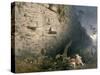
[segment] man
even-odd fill
[[[82,58],[83,57],[79,56],[79,54],[76,54],[75,56],[76,64],[79,65],[80,65],[84,66],[84,63],[82,62]]]

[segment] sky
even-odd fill
[[[76,13],[79,18],[79,20],[83,28],[84,27],[86,29],[87,33],[93,40],[94,44],[98,43],[97,42],[97,8],[96,7],[82,6],[75,6]]]

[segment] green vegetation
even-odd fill
[[[46,71],[50,71],[65,70],[79,69],[82,67],[78,66],[76,67],[78,68],[74,68],[71,64],[70,66],[69,59],[66,58],[68,57],[59,56],[57,59],[56,57],[54,58],[45,56],[41,56],[33,57],[29,56],[27,57],[22,57],[24,58],[20,57],[16,57],[16,72],[37,72]],[[65,58],[67,59],[64,59]]]

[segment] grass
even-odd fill
[[[37,72],[46,71],[50,71],[63,70],[68,69],[69,65],[66,61],[65,63],[61,61],[63,60],[62,59],[48,58],[46,58],[38,60],[38,62],[37,63],[33,62],[35,61],[39,58],[37,56],[37,59],[32,58],[34,59],[31,58],[33,57],[30,58],[26,57],[28,58],[16,57],[16,72],[20,73],[23,72]],[[25,59],[30,59],[26,61],[25,60]],[[39,61],[42,60],[44,61]]]
[[[86,65],[82,67],[81,65],[77,65],[77,67],[76,68],[72,68],[74,67],[70,65],[67,59],[64,61],[63,62],[63,57],[57,58],[59,59],[49,57],[45,56],[47,57],[44,56],[44,57],[41,56],[33,58],[35,57],[31,56],[33,57],[30,56],[26,56],[28,57],[16,57],[16,71],[17,73],[30,72],[39,72],[52,71],[67,70],[83,69],[92,68],[96,68],[95,65],[96,64],[86,64]],[[24,60],[28,59],[27,60],[27,61]]]

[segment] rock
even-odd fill
[[[58,6],[56,5],[50,4],[49,9],[55,12],[59,11],[58,10]]]
[[[48,8],[49,8],[49,4],[43,4],[43,6],[47,7]]]
[[[47,4],[40,5],[42,4],[26,3],[16,2],[15,5],[15,34],[14,32],[15,36],[15,54],[16,56],[23,55],[21,54],[25,51],[29,51],[30,53],[34,53],[38,55],[41,54],[41,50],[46,50],[45,54],[56,55],[56,50],[62,50],[66,44],[66,40],[68,35],[67,36],[68,32],[68,30],[70,23],[70,19],[67,23],[67,20],[66,23],[61,24],[58,19],[59,14],[55,13],[51,10],[57,11],[53,8],[56,7],[57,9],[56,5],[52,6],[52,10],[48,9],[49,5]],[[68,12],[66,12],[66,14],[71,14]],[[68,19],[69,19],[69,17],[65,17]],[[51,32],[50,29],[50,28],[52,28]],[[68,6],[69,8],[71,7],[69,6]],[[70,10],[71,9],[67,10],[70,11]],[[50,34],[47,33],[50,32]],[[49,21],[49,26],[48,24]],[[12,11],[14,11],[13,9]],[[13,15],[12,17],[14,17]]]
[[[15,55],[18,56],[23,56],[27,55],[27,52],[32,53],[37,55],[41,55],[41,54],[49,56],[54,56],[54,57],[58,54],[60,54],[64,52],[65,49],[65,53],[64,54],[69,56],[75,54],[73,53],[77,53],[80,54],[80,50],[79,52],[78,49],[82,49],[81,51],[82,54],[83,52],[82,50],[88,48],[91,44],[92,43],[90,38],[87,34],[85,29],[81,26],[81,24],[78,20],[78,18],[75,13],[74,10],[73,6],[68,6],[47,4],[42,4],[42,5],[38,3],[30,3],[16,2],[15,5],[12,6],[12,40],[15,41],[15,47],[13,43],[12,44],[12,49],[16,48],[15,49]],[[66,48],[70,41],[72,41],[72,42],[68,48]],[[41,49],[42,50],[46,51],[43,53],[41,53]],[[14,17],[15,19],[15,25],[14,22]],[[15,11],[15,15],[13,15],[14,13]],[[81,55],[84,56],[85,54]],[[15,32],[13,31],[15,30]],[[15,29],[14,28],[15,26]]]

